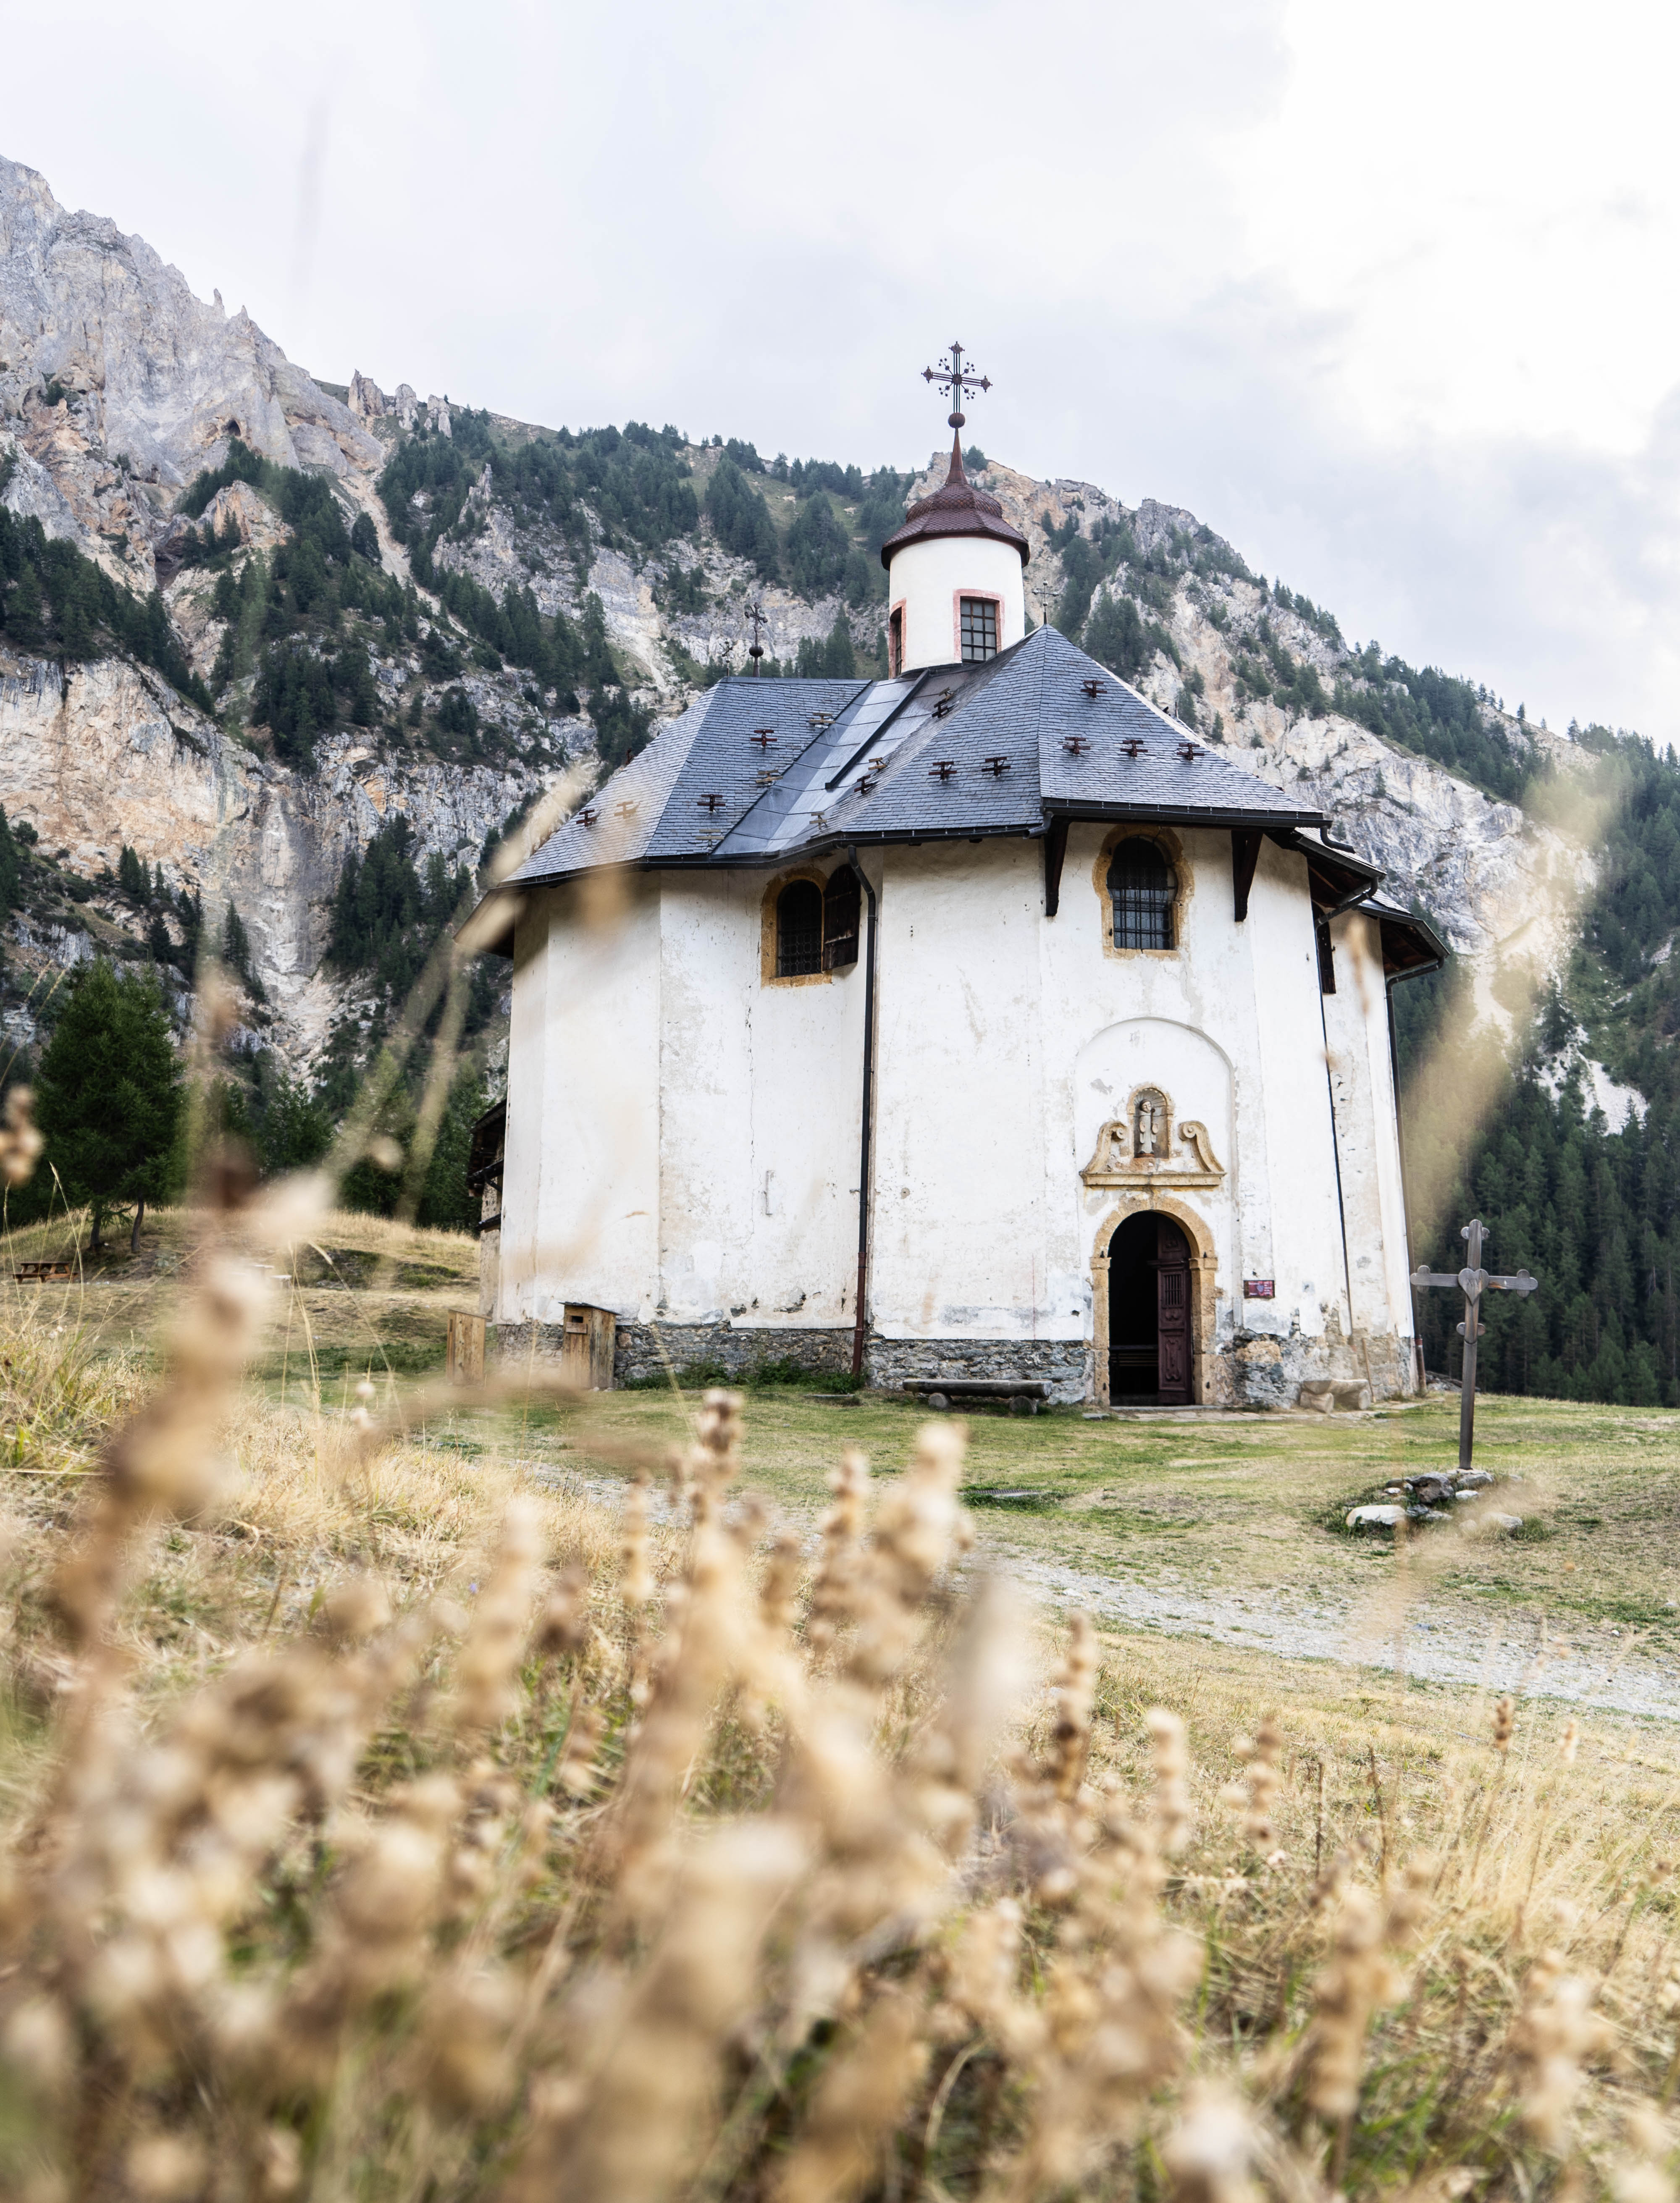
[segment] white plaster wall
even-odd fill
[[[1218,1255],[1216,1346],[1237,1329],[1319,1336],[1324,1329],[1320,1280],[1340,1279],[1341,1251],[1305,862],[1264,842],[1245,922],[1234,922],[1229,833],[1192,830],[1180,833],[1180,946],[1174,954],[1113,954],[1104,951],[1103,828],[1091,824],[1069,833],[1057,918],[1043,924],[1047,1055],[1073,1072],[1054,1113],[1067,1131],[1052,1147],[1076,1156],[1054,1190],[1052,1214],[1074,1220],[1065,1257],[1087,1273],[1117,1203],[1109,1190],[1085,1190],[1077,1179],[1103,1117],[1119,1115],[1135,1085],[1158,1083],[1171,1098],[1175,1119],[1204,1121],[1227,1177],[1222,1190],[1174,1189],[1174,1196],[1207,1226]],[[1096,1037],[1118,1025],[1127,1071],[1097,1068],[1106,1048]],[[1243,1279],[1273,1278],[1276,1298],[1244,1302]]]
[[[1178,1129],[1186,1119],[1202,1124],[1226,1176],[1220,1189],[1173,1188],[1168,1197],[1193,1211],[1210,1229],[1217,1256],[1219,1280],[1228,1299],[1237,1254],[1233,1195],[1236,1150],[1233,1135],[1233,1067],[1222,1048],[1204,1033],[1174,1019],[1157,1015],[1133,1018],[1109,1026],[1086,1043],[1074,1065],[1074,1172],[1091,1161],[1103,1124],[1127,1115],[1127,1100],[1139,1086],[1156,1085],[1171,1099],[1174,1160],[1179,1158]],[[1067,1210],[1070,1196],[1081,1214],[1086,1265],[1112,1234],[1112,1217],[1119,1208],[1130,1205],[1112,1188],[1085,1190],[1065,1168],[1052,1216]],[[1238,1019],[1226,1025],[1227,1038],[1234,1038]]]
[[[1414,1325],[1398,1123],[1388,1031],[1389,1008],[1377,922],[1356,908],[1332,924],[1338,992],[1325,999],[1347,1227],[1355,1328],[1413,1336]]]
[[[1326,1049],[1324,999],[1319,990],[1316,936],[1304,859],[1263,840],[1245,928],[1251,925],[1252,998],[1257,1046],[1254,1054],[1266,1127],[1275,1302],[1245,1303],[1245,1327],[1319,1336],[1333,1314],[1345,1335],[1351,1323]]]
[[[961,594],[990,594],[1001,598],[999,649],[1021,641],[1026,629],[1023,570],[1019,552],[1004,544],[982,537],[940,537],[913,541],[894,554],[889,571],[889,604],[904,605],[904,670],[956,662],[961,658],[958,600]]]
[[[1115,1196],[1080,1184],[1100,1128],[1144,1082],[1166,1090],[1177,1121],[1200,1120],[1227,1174],[1222,1188],[1173,1192],[1204,1220],[1218,1254],[1216,1347],[1236,1330],[1320,1337],[1330,1326],[1410,1330],[1397,1150],[1377,942],[1367,919],[1338,926],[1340,991],[1322,1006],[1304,859],[1263,843],[1244,924],[1233,919],[1229,834],[1186,831],[1179,951],[1117,956],[1106,950],[1098,825],[1071,830],[1056,918],[1044,917],[1042,843],[1023,840],[942,843],[864,853],[880,912],[871,1316],[888,1338],[1088,1339],[1091,1328],[1091,1261]],[[612,1307],[622,1318],[801,1328],[853,1321],[864,967],[799,985],[761,982],[762,873],[715,872],[640,879],[615,930],[585,928],[571,889],[534,901],[517,934],[500,1320],[556,1320],[568,1298]],[[1334,1013],[1332,1052],[1344,1084],[1343,1194],[1359,1251],[1374,1250],[1347,1306],[1323,1020]],[[1242,1279],[1275,1278],[1276,1299],[1244,1302]]]
[[[853,1320],[861,1090],[862,966],[793,983],[761,983],[762,873],[667,874],[660,899],[661,1003],[660,1165],[661,1215],[659,1317],[689,1323],[729,1318],[738,1326],[843,1326]]]
[[[1042,917],[1042,856],[1036,842],[991,841],[926,845],[883,853],[878,987],[878,1090],[870,1312],[875,1328],[889,1337],[1080,1338],[1082,1326],[1070,1299],[1053,1313],[1049,1303],[1044,1199],[1044,1050],[1038,948]]]
[[[1314,941],[1304,860],[1265,845],[1244,924],[1233,922],[1228,833],[1189,831],[1180,837],[1187,879],[1176,953],[1115,955],[1104,948],[1104,895],[1097,876],[1105,831],[1092,824],[1070,832],[1057,918],[1043,917],[1041,844],[1026,842],[940,845],[886,853],[881,906],[880,1059],[871,1314],[886,1337],[1074,1338],[1091,1336],[1091,1259],[1117,1204],[1113,1192],[1081,1186],[1098,1128],[1145,1082],[1162,1085],[1178,1118],[1204,1122],[1227,1177],[1221,1190],[1174,1190],[1208,1227],[1218,1254],[1219,1339],[1236,1327],[1322,1336],[1330,1311],[1347,1328],[1341,1232]],[[1276,1299],[1243,1303],[1243,1276],[1274,1277]]]
[[[656,879],[631,877],[623,883],[624,904],[610,923],[585,923],[575,887],[533,896],[516,928],[498,1320],[558,1322],[568,1299],[608,1308],[627,1320],[645,1314],[658,1269],[660,1019],[660,896]]]

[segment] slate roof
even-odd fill
[[[943,665],[885,682],[728,679],[707,693],[529,858],[508,885],[562,880],[600,865],[770,865],[847,844],[1044,834],[1056,819],[1081,818],[1263,829],[1280,838],[1325,824],[1321,813],[1245,771],[1234,756],[1199,741],[1053,629],[1044,627],[985,664]]]

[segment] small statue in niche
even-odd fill
[[[1166,1144],[1163,1102],[1159,1094],[1147,1093],[1139,1097],[1136,1108],[1134,1153],[1139,1160],[1154,1159],[1164,1154]]]

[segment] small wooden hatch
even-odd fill
[[[567,1303],[564,1308],[560,1356],[560,1379],[581,1391],[604,1391],[612,1389],[617,1320],[612,1311],[588,1305]]]

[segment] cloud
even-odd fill
[[[353,367],[553,423],[643,417],[811,455],[920,463],[943,422],[916,370],[958,335],[997,384],[971,415],[972,434],[1013,463],[1192,507],[1250,558],[1409,657],[1463,670],[1558,724],[1573,715],[1680,734],[1671,632],[1677,625],[1675,361],[1680,357],[1680,294],[1669,281],[1680,216],[1666,107],[1680,20],[1616,0],[1582,20],[1547,0],[1430,0],[1357,9],[1339,0],[1044,0],[1029,14],[993,0],[859,0],[848,10],[747,0],[624,9],[506,4],[476,10],[301,0],[279,19],[167,0],[145,17],[107,0],[9,26],[14,80],[55,81],[68,38],[79,56],[76,100],[16,103],[5,150],[43,170],[61,198],[140,231],[205,294],[216,285],[314,371],[342,381]],[[318,217],[299,186],[299,149],[314,144]]]

